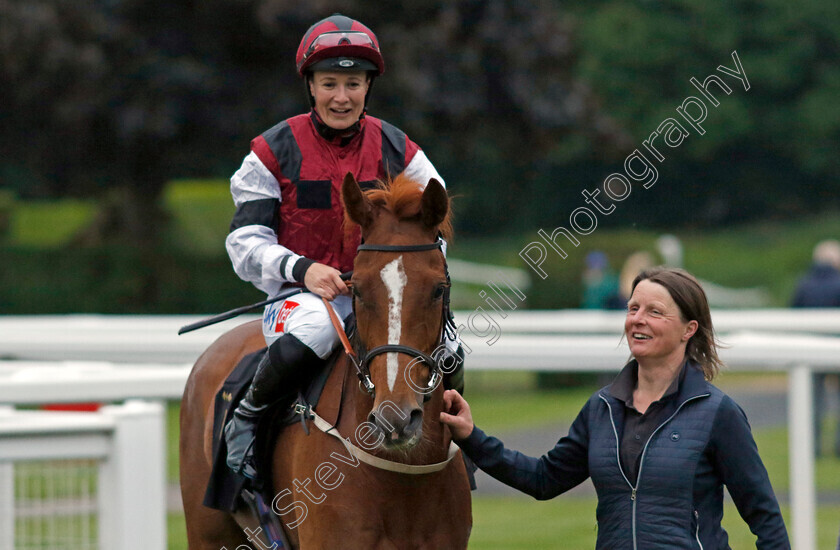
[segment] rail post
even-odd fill
[[[790,505],[792,518],[791,533],[791,541],[796,550],[812,550],[816,548],[815,526],[816,506],[814,472],[814,443],[812,397],[812,371],[809,365],[800,364],[791,368],[789,372],[788,434],[789,441],[790,495]]]
[[[99,533],[100,547],[118,550],[165,550],[167,542],[166,532],[165,424],[163,403],[131,400],[120,406],[106,406],[101,409],[102,413],[113,418],[115,422],[112,453],[101,465],[99,471]]]

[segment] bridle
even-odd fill
[[[387,353],[401,353],[412,356],[417,360],[427,364],[431,373],[430,379],[423,390],[425,402],[431,397],[431,392],[439,383],[443,375],[441,365],[442,357],[433,357],[421,350],[400,344],[386,344],[366,351],[362,347],[358,354],[348,342],[345,336],[342,340],[345,344],[345,351],[356,369],[361,389],[374,396],[375,392],[375,386],[370,377],[369,365],[372,359],[379,355]],[[442,249],[443,241],[439,238],[435,243],[412,245],[360,244],[356,252],[372,251],[385,252],[418,252]],[[450,283],[448,271],[445,267],[447,284],[444,288],[441,327],[440,333],[433,354],[437,355],[444,340],[446,334],[454,332],[454,325],[451,319],[449,304],[449,295]],[[353,301],[353,310],[355,316],[355,295]],[[332,308],[327,308],[333,315]],[[340,336],[344,336],[341,330]]]

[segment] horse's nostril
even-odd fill
[[[409,410],[401,409],[394,415],[383,414],[382,411],[377,412],[373,410],[368,416],[368,421],[381,431],[387,441],[395,443],[416,437],[422,429],[422,409],[416,408]]]
[[[409,422],[406,428],[406,432],[410,433],[416,430],[421,426],[422,422],[422,410],[418,409],[414,409],[411,413]]]
[[[408,420],[403,427],[401,431],[402,438],[410,438],[416,435],[422,428],[422,410],[418,409],[413,409],[410,413]]]
[[[387,438],[392,438],[398,435],[398,430],[393,426],[384,418],[378,415],[374,412],[371,412],[368,416],[368,421],[381,431],[385,436]]]

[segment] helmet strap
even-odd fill
[[[371,71],[368,72],[369,77],[368,88],[365,98],[364,102],[365,110],[367,109],[368,103],[373,86],[375,80],[377,75]]]
[[[310,90],[310,85],[312,81],[313,76],[311,71],[308,71],[305,75],[304,81],[305,93],[309,101],[310,106],[313,110],[315,106],[315,101],[313,96]]]

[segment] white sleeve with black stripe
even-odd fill
[[[428,159],[422,149],[417,151],[402,173],[413,181],[421,183],[424,187],[432,177],[437,180],[446,188],[445,183],[429,159]]]
[[[403,174],[413,181],[420,182],[425,186],[431,178],[436,179],[446,189],[446,184],[424,152],[421,148],[414,156],[403,172]],[[448,243],[441,238],[443,244],[441,249],[445,257]]]
[[[235,272],[243,280],[250,282],[270,296],[276,294],[284,283],[295,281],[292,274],[295,263],[302,257],[278,243],[276,230],[281,198],[279,183],[252,151],[245,158],[241,166],[231,178],[231,193],[237,209],[225,244]]]

